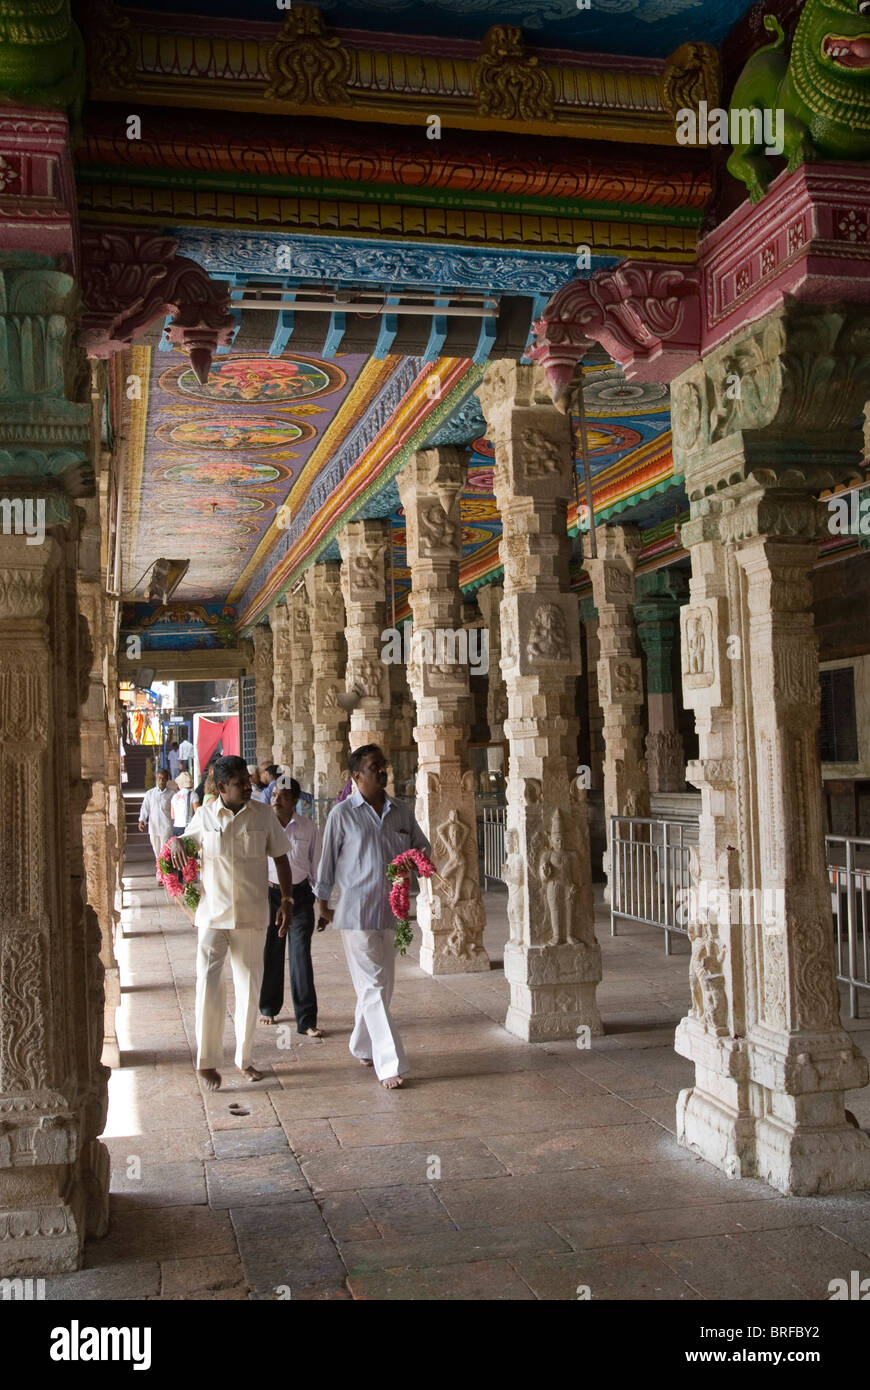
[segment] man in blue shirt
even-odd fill
[[[408,808],[386,796],[387,770],[384,754],[377,745],[365,745],[352,752],[348,763],[355,787],[351,795],[331,809],[326,823],[315,892],[319,917],[341,931],[344,949],[357,998],[353,1031],[349,1043],[350,1052],[365,1065],[372,1065],[384,1088],[393,1089],[402,1084],[401,1075],[409,1070],[403,1047],[389,1011],[395,974],[394,921],[389,903],[389,884],[385,869],[396,856],[411,848],[430,852],[430,844]],[[335,886],[340,894],[334,913],[327,904]]]

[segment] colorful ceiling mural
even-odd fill
[[[300,355],[278,359],[228,354],[215,359],[206,387],[199,386],[185,358],[144,351],[150,390],[134,408],[133,435],[141,439],[138,488],[134,502],[140,522],[126,559],[125,588],[127,592],[160,554],[191,559],[191,566],[176,594],[183,599],[224,599],[273,522],[312,453],[347,398],[367,361],[365,355],[348,355],[330,363]]]

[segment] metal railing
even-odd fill
[[[835,937],[836,967],[837,979],[849,987],[850,1017],[858,1018],[858,989],[870,989],[870,839],[844,836],[828,835],[825,839]]]
[[[504,883],[503,872],[505,856],[506,807],[483,807],[481,821],[483,846],[483,873],[485,891],[491,882]]]
[[[689,851],[697,841],[697,828],[690,823],[649,818],[610,816],[610,879],[611,935],[617,935],[616,923],[619,918],[657,927],[665,932],[665,954],[671,954],[671,933],[688,936],[685,920],[689,886]]]

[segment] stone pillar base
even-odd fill
[[[806,1196],[840,1193],[870,1188],[870,1138],[841,1118],[820,1129],[799,1128],[770,1115],[756,1122],[756,1174],[785,1195]],[[824,1097],[816,1096],[813,1100],[820,1101]]]
[[[419,962],[421,969],[433,976],[441,976],[472,973],[489,972],[491,968],[489,958],[486,952],[469,945],[469,957],[458,957],[450,951],[446,944],[442,944],[436,939],[433,947],[421,947]]]
[[[80,1267],[86,1226],[84,1190],[80,1180],[66,1181],[66,1169],[52,1171],[44,1168],[17,1169],[4,1172],[0,1188],[0,1278],[37,1276],[41,1277],[75,1271]]]
[[[504,960],[505,975],[511,986],[511,1001],[505,1021],[505,1029],[526,1041],[539,1042],[578,1037],[580,1028],[588,1028],[591,1036],[599,1036],[605,1033],[596,1002],[596,987],[601,978],[601,961],[599,944],[567,943],[561,945],[527,946],[520,942],[508,942],[505,947]]]

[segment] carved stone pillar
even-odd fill
[[[502,360],[487,367],[479,395],[495,451],[494,487],[503,527],[504,598],[501,607],[502,667],[509,702],[505,727],[510,749],[507,799],[506,866],[510,935],[503,960],[512,995],[505,1027],[530,1042],[575,1036],[581,1026],[602,1033],[595,988],[601,977],[600,951],[594,931],[586,794],[576,788],[576,755],[569,764],[565,749],[576,740],[574,677],[579,665],[579,620],[577,598],[569,592],[570,543],[567,530],[567,506],[573,494],[573,454],[570,424],[550,403],[542,371]]]
[[[688,597],[688,586],[682,572],[677,570],[660,570],[639,577],[636,584],[637,601],[635,607],[638,640],[646,657],[648,716],[648,732],[645,745],[650,793],[681,792],[685,790],[685,757],[682,739],[678,730],[672,670],[673,648],[679,632],[679,609]]]
[[[603,732],[604,720],[598,693],[598,664],[600,657],[599,628],[597,611],[592,598],[588,597],[581,600],[579,605],[581,621],[585,630],[586,646],[590,765],[590,789],[600,790],[603,785],[604,753],[604,737]]]
[[[500,614],[504,593],[503,586],[490,584],[480,588],[477,593],[477,600],[488,632],[489,660],[487,699],[487,715],[490,742],[502,742],[504,738],[504,721],[507,715],[507,695],[501,671],[501,625]],[[489,767],[498,770],[502,765],[497,750],[490,750]],[[503,770],[507,774],[506,766]]]
[[[390,695],[391,704],[390,713],[390,744],[393,749],[399,748],[407,749],[413,746],[413,731],[415,720],[415,708],[407,677],[407,671],[404,663],[391,663],[389,667]],[[403,789],[397,785],[395,790],[400,793]]]
[[[273,634],[267,622],[256,626],[252,632],[254,674],[256,679],[255,689],[256,709],[256,758],[259,766],[268,765],[272,760],[273,738],[272,720],[273,714]]]
[[[115,932],[120,916],[116,908],[119,851],[110,794],[110,767],[114,770],[118,763],[118,749],[111,760],[112,737],[117,738],[116,728],[109,724],[106,688],[105,653],[114,643],[114,629],[108,628],[103,579],[107,567],[102,522],[106,500],[109,456],[94,452],[98,476],[98,495],[80,500],[82,519],[79,549],[78,578],[79,605],[90,634],[92,657],[87,696],[81,719],[82,777],[91,790],[82,823],[88,904],[95,910],[101,933],[100,957],[104,967],[106,1000],[104,1021],[103,1060],[109,1067],[121,1064],[114,1015],[121,1002],[119,970],[114,947]],[[98,391],[95,398],[101,403],[101,395]]]
[[[314,793],[314,736],[312,710],[312,643],[307,592],[303,586],[287,602],[292,621],[292,697],[293,749],[292,775],[298,780],[303,791]]]
[[[443,447],[416,453],[398,476],[399,493],[406,516],[407,554],[411,577],[410,601],[414,626],[408,677],[416,707],[415,737],[418,747],[417,818],[432,843],[434,861],[444,883],[433,879],[417,896],[417,917],[422,933],[420,967],[434,975],[489,970],[489,960],[482,943],[485,918],[479,885],[475,785],[467,751],[471,712],[468,665],[458,660],[454,642],[462,624],[459,573],[461,542],[459,499],[468,466],[464,451]]]
[[[273,734],[272,761],[282,768],[291,769],[293,765],[293,745],[294,737],[292,684],[293,680],[293,636],[291,611],[286,604],[280,603],[269,613],[273,640],[273,699],[272,722]]]
[[[108,1070],[99,1063],[105,1026],[100,924],[92,907],[85,907],[81,817],[92,791],[81,776],[80,707],[90,695],[94,655],[90,630],[78,607],[76,568],[80,515],[69,499],[92,493],[94,482],[90,405],[83,400],[88,379],[82,356],[72,345],[76,296],[73,281],[46,258],[22,253],[11,266],[0,263],[0,334],[5,354],[0,393],[3,447],[18,473],[2,478],[2,496],[9,502],[44,506],[44,539],[14,524],[0,538],[0,793],[6,812],[3,873],[0,877],[0,1277],[43,1275],[78,1267],[85,1233],[102,1234],[106,1229],[108,1205],[108,1152],[98,1139],[105,1123]]]
[[[636,557],[641,545],[639,529],[634,525],[614,526],[604,524],[596,527],[597,558],[590,558],[588,540],[584,540],[584,566],[592,581],[594,601],[599,621],[598,695],[603,714],[604,760],[604,803],[607,837],[603,868],[610,883],[610,816],[649,816],[649,791],[639,718],[644,698],[641,660],[637,651],[633,606],[635,594],[634,573]]]
[[[322,806],[326,799],[337,797],[347,778],[347,720],[337,697],[343,689],[346,660],[344,635],[345,614],[340,581],[340,565],[334,561],[311,566],[305,576],[308,595],[312,649],[312,707],[314,750],[314,794]]]
[[[374,519],[350,522],[339,535],[339,546],[342,557],[341,580],[346,616],[347,656],[346,686],[348,694],[354,693],[360,697],[359,702],[350,712],[349,750],[374,742],[382,748],[389,765],[390,719],[390,684],[388,667],[382,659],[382,634],[386,625],[385,555],[390,535],[390,521]]]
[[[792,302],[745,329],[678,378],[673,398],[675,462],[686,478],[692,516],[681,532],[692,559],[691,602],[681,611],[684,702],[695,710],[700,756],[686,771],[703,796],[699,846],[692,865],[694,890],[689,903],[692,1007],[677,1029],[676,1049],[695,1063],[695,1083],[677,1102],[680,1142],[735,1176],[758,1175],[788,1194],[832,1192],[870,1187],[870,1140],[844,1117],[844,1091],[867,1084],[867,1064],[841,1025],[834,969],[830,895],[826,875],[818,743],[819,686],[809,578],[825,513],[813,496],[853,475],[863,457],[862,414],[870,392],[870,311],[839,307],[806,307]]]

